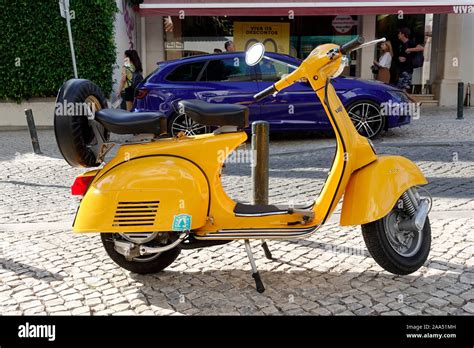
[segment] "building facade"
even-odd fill
[[[343,1],[287,1],[279,0],[255,2],[232,0],[211,0],[207,1],[189,0],[176,0],[169,2],[154,0],[146,0],[136,9],[127,8],[118,0],[118,5],[122,10],[122,18],[117,20],[117,32],[118,62],[122,59],[121,50],[131,45],[139,51],[146,74],[152,72],[156,67],[157,62],[195,54],[212,53],[217,49],[224,51],[225,41],[233,40],[237,50],[244,50],[249,43],[255,41],[265,41],[267,50],[288,54],[304,59],[316,45],[326,42],[343,43],[360,34],[368,40],[385,37],[391,41],[395,52],[399,45],[396,34],[398,28],[410,27],[415,41],[425,47],[423,67],[415,70],[413,78],[413,93],[432,93],[442,106],[452,106],[457,104],[458,82],[474,83],[474,64],[469,63],[474,54],[472,39],[474,32],[474,7],[465,0],[459,0],[454,5],[452,1],[415,0],[383,1],[366,0],[362,1],[347,0]],[[351,64],[344,74],[367,79],[373,78],[371,66],[379,54],[373,46],[351,54]]]

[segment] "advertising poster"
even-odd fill
[[[259,42],[264,43],[267,52],[275,52],[289,54],[290,52],[289,39],[289,30],[290,28],[289,23],[277,23],[267,22],[263,23],[259,22],[234,22],[234,42],[237,51],[245,51],[248,47],[254,43]]]

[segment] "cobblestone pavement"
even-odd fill
[[[434,196],[434,206],[431,215],[433,242],[429,260],[419,271],[407,276],[395,276],[381,269],[368,254],[358,227],[341,227],[337,225],[338,210],[331,221],[308,239],[269,242],[275,261],[266,260],[258,242],[252,243],[260,273],[267,289],[263,295],[255,291],[249,264],[242,241],[200,250],[185,250],[172,265],[160,274],[143,276],[129,273],[120,268],[108,258],[97,235],[73,235],[69,228],[79,201],[69,195],[69,187],[75,176],[84,170],[69,167],[59,154],[52,130],[39,131],[40,142],[44,155],[31,155],[27,131],[0,133],[0,314],[74,314],[155,314],[159,315],[186,314],[276,315],[280,314],[355,315],[474,314],[474,178],[474,111],[466,108],[464,121],[455,120],[454,109],[432,109],[408,127],[391,130],[375,144],[380,153],[401,154],[415,161],[427,176],[430,183],[427,187]],[[276,139],[271,146],[270,202],[307,201],[317,196],[326,176],[334,151],[332,138],[319,139],[313,136],[302,139]],[[231,196],[241,201],[250,201],[250,169],[248,164],[228,164],[225,169],[224,185]]]

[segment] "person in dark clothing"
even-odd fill
[[[399,77],[397,86],[401,89],[405,90],[409,93],[411,88],[412,83],[413,69],[411,50],[417,47],[416,43],[412,40],[409,39],[411,34],[410,29],[406,28],[401,28],[398,33],[398,38],[401,42],[398,53],[398,69]]]

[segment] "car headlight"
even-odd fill
[[[338,69],[331,77],[331,78],[335,78],[341,75],[348,62],[348,60],[347,56],[343,56],[341,59],[341,63]]]
[[[387,90],[387,93],[394,99],[398,102],[409,103],[410,101],[410,100],[407,95],[404,91],[394,90]]]

